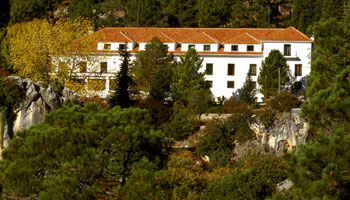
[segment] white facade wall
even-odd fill
[[[206,68],[207,63],[213,63],[213,75],[206,75],[205,79],[212,82],[212,86],[211,90],[213,94],[216,98],[219,97],[224,96],[227,98],[231,97],[233,92],[242,87],[245,80],[251,64],[257,64],[257,75],[252,77],[252,81],[257,81],[257,76],[259,73],[259,69],[261,65],[262,57],[261,55],[251,56],[224,55],[218,56],[210,56],[204,55],[206,56],[200,55],[203,59],[203,64],[201,69],[202,73]],[[228,75],[228,64],[235,64],[234,75]],[[234,81],[234,88],[227,88],[227,81]]]
[[[256,76],[252,76],[252,81],[257,82],[258,74],[259,76],[262,61],[266,58],[271,50],[276,49],[280,51],[283,55],[284,48],[284,44],[291,44],[291,56],[285,56],[287,63],[290,67],[292,75],[294,75],[295,64],[302,64],[302,76],[296,78],[299,80],[303,77],[307,76],[311,71],[310,63],[311,59],[311,54],[312,42],[266,42],[263,44],[254,44],[254,52],[263,52],[263,54],[252,55],[244,54],[199,54],[203,61],[201,72],[205,71],[207,62],[213,64],[213,75],[205,75],[205,79],[212,82],[212,86],[211,91],[216,98],[223,96],[227,98],[231,97],[233,92],[235,92],[242,87],[251,64],[257,64],[257,69]],[[121,62],[118,52],[104,55],[101,59],[107,62],[107,73],[101,75],[97,78],[106,78],[106,89],[100,94],[106,97],[109,93],[109,83],[111,79],[114,79],[116,74],[119,70]],[[235,66],[234,75],[228,75],[228,64],[234,64]],[[174,51],[176,47],[176,43],[166,43],[169,51]],[[238,52],[246,52],[247,45],[239,44]],[[194,44],[197,51],[203,51],[203,44]],[[187,51],[190,44],[181,44],[182,51]],[[234,81],[234,88],[227,88],[227,81]],[[213,52],[217,51],[218,44],[210,44]],[[148,43],[139,43],[139,50],[145,50],[145,45]],[[225,44],[224,46],[225,50],[231,51],[231,44]],[[130,58],[132,62],[135,58],[135,53],[132,53]],[[260,102],[263,94],[257,94],[258,100]],[[103,48],[103,43],[99,43],[97,48]],[[175,56],[179,61],[179,56],[183,54],[176,54]],[[100,67],[98,63],[96,68],[99,73]],[[116,43],[110,47],[118,46],[120,45]],[[128,45],[132,45],[132,43],[128,43]],[[92,68],[91,64],[88,68]],[[259,87],[257,83],[257,90]]]
[[[126,43],[110,42],[98,42],[97,49],[98,50],[105,50],[104,48],[104,44],[111,44],[111,48],[109,50],[113,51],[117,51],[119,50],[119,46],[120,44],[124,44]],[[135,47],[135,43],[131,42],[128,42],[130,43],[127,43],[127,50],[131,50]]]
[[[286,44],[290,44],[291,46],[291,55],[289,56],[285,56],[287,63],[287,65],[289,65],[292,75],[296,74],[295,73],[295,65],[297,64],[301,64],[302,66],[302,76],[295,77],[299,80],[303,77],[305,77],[309,74],[311,73],[311,59],[312,43],[310,42],[290,42],[284,41],[286,42],[265,42],[264,45],[264,58],[266,58],[271,50],[275,49],[279,50],[283,55],[284,51],[284,45]]]
[[[201,52],[205,51],[204,49],[204,45],[210,45],[210,51],[207,52],[217,52],[219,48],[219,45],[217,44],[190,44],[184,43],[186,44],[182,44],[181,49],[181,51],[186,51],[184,52],[188,51],[189,45],[195,45],[195,47],[196,51]]]
[[[224,51],[227,52],[234,52],[232,51],[231,50],[231,46],[234,45],[238,45],[238,51],[233,51],[236,52],[247,52],[247,46],[249,45],[253,45],[254,47],[254,51],[251,52],[262,52],[262,45],[260,44],[224,44]]]

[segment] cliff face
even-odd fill
[[[269,127],[265,127],[258,118],[255,118],[254,122],[250,124],[250,129],[254,132],[255,136],[254,140],[239,144],[236,144],[235,150],[234,150],[237,157],[243,156],[250,150],[256,150],[263,153],[270,154],[281,154],[285,150],[290,151],[296,149],[298,145],[302,144],[306,142],[307,134],[309,126],[307,122],[302,118],[300,117],[301,109],[292,109],[291,113],[284,113],[280,115],[278,119],[275,120],[273,125]]]
[[[63,102],[71,100],[78,100],[80,99],[79,95],[72,91],[66,88],[64,88],[60,94],[54,90],[52,86],[44,84],[40,82],[33,82],[30,78],[22,79],[19,77],[15,77],[11,76],[6,78],[12,80],[25,91],[25,96],[22,102],[20,102],[19,107],[14,111],[15,115],[14,119],[5,119],[3,140],[4,147],[8,147],[8,142],[13,138],[17,131],[28,128],[33,125],[42,122],[44,119],[45,114],[61,106]]]

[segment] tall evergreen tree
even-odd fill
[[[261,92],[264,96],[265,100],[269,98],[275,94],[278,90],[278,85],[280,84],[281,90],[285,88],[286,84],[289,82],[290,78],[288,75],[289,68],[283,55],[277,50],[272,50],[262,63],[262,64],[258,78],[258,82],[261,87],[260,93]],[[280,73],[280,78],[279,76]],[[279,82],[280,79],[280,83]]]
[[[247,74],[247,76],[242,88],[241,89],[241,93],[239,97],[240,99],[240,101],[244,102],[249,105],[254,105],[256,102],[256,85],[251,79],[251,74],[250,70]]]
[[[127,44],[126,46],[125,44],[123,48],[119,50],[119,54],[121,58],[122,62],[120,68],[120,70],[117,75],[116,80],[118,86],[117,87],[113,95],[110,100],[111,107],[112,106],[120,105],[122,108],[126,108],[131,105],[131,101],[129,93],[129,91],[132,80],[129,75],[130,55],[126,48]]]
[[[292,16],[292,25],[296,27],[299,30],[305,33],[306,32],[308,27],[311,26],[315,23],[321,19],[322,13],[322,4],[323,0],[295,0],[294,2],[294,6]]]
[[[347,95],[348,91],[348,67],[350,64],[350,57],[348,52],[350,51],[350,28],[346,18],[344,22],[334,18],[330,18],[319,22],[313,27],[313,33],[315,37],[313,56],[313,60],[311,64],[311,72],[306,83],[306,96],[308,99],[308,104],[303,105],[303,112],[310,121],[313,127],[329,130],[334,123],[345,121],[349,121],[350,117],[349,107],[347,105],[348,100]]]
[[[174,99],[178,102],[187,105],[190,91],[198,90],[202,88],[206,88],[206,84],[204,78],[204,73],[199,72],[202,65],[202,60],[197,53],[195,49],[191,48],[186,53],[184,56],[180,56],[180,60],[177,64],[173,71],[173,77],[172,75],[173,83],[171,88],[174,95]]]
[[[161,101],[164,101],[164,97],[166,97],[168,92],[170,92],[171,78],[175,64],[175,60],[173,55],[168,53],[167,46],[162,43],[158,37],[154,37],[150,42],[146,44],[145,51],[141,51],[136,54],[136,58],[133,63],[131,70],[134,75],[133,79],[138,90],[150,93],[152,93],[150,96]]]

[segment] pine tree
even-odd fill
[[[191,48],[186,53],[184,56],[180,56],[180,60],[177,65],[174,69],[172,78],[173,82],[171,90],[173,91],[175,101],[184,104],[182,105],[187,105],[190,91],[199,90],[197,89],[206,88],[206,84],[204,78],[204,73],[199,72],[199,70],[202,66],[202,60],[197,53],[195,49]]]
[[[280,82],[281,90],[284,89],[290,78],[288,75],[288,72],[289,68],[283,55],[277,50],[272,50],[262,63],[262,64],[258,78],[258,82],[261,87],[260,93],[261,92],[264,96],[265,100],[269,98],[275,94],[279,89],[278,87],[280,78]],[[279,79],[279,75],[280,73],[280,77]]]
[[[118,86],[115,91],[115,92],[111,98],[110,101],[111,106],[114,106],[119,105],[123,108],[128,108],[131,104],[131,100],[129,95],[129,91],[132,80],[129,75],[130,55],[130,54],[126,49],[126,45],[124,45],[124,48],[120,49],[120,54],[119,52],[122,62],[120,68],[120,70],[117,75],[116,80]]]
[[[350,64],[350,57],[348,53],[350,50],[350,27],[347,22],[340,21],[335,18],[330,18],[319,22],[313,27],[315,38],[313,56],[314,58],[311,64],[311,72],[307,79],[306,86],[306,96],[308,100],[308,104],[303,105],[302,109],[304,114],[310,121],[313,126],[315,135],[318,133],[317,129],[329,130],[335,124],[344,121],[349,121],[350,117],[347,97],[348,83],[348,67]]]
[[[145,51],[141,51],[136,54],[136,58],[133,63],[131,70],[134,75],[133,80],[138,90],[150,93],[152,97],[164,102],[164,97],[166,97],[170,91],[170,87],[172,79],[171,78],[173,72],[173,68],[175,64],[174,56],[172,54],[168,54],[167,46],[162,43],[159,38],[155,37],[146,45]]]

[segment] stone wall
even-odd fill
[[[44,116],[51,111],[61,106],[63,102],[75,99],[76,100],[80,99],[79,95],[72,91],[66,88],[63,89],[61,93],[55,91],[52,86],[44,84],[40,82],[33,82],[30,78],[23,79],[19,77],[10,76],[6,78],[15,81],[25,92],[25,96],[19,107],[14,111],[15,115],[15,120],[7,119],[5,120],[4,129],[4,142],[3,140],[4,147],[8,147],[8,142],[13,138],[17,131],[28,128],[33,125],[41,122],[44,120]]]

